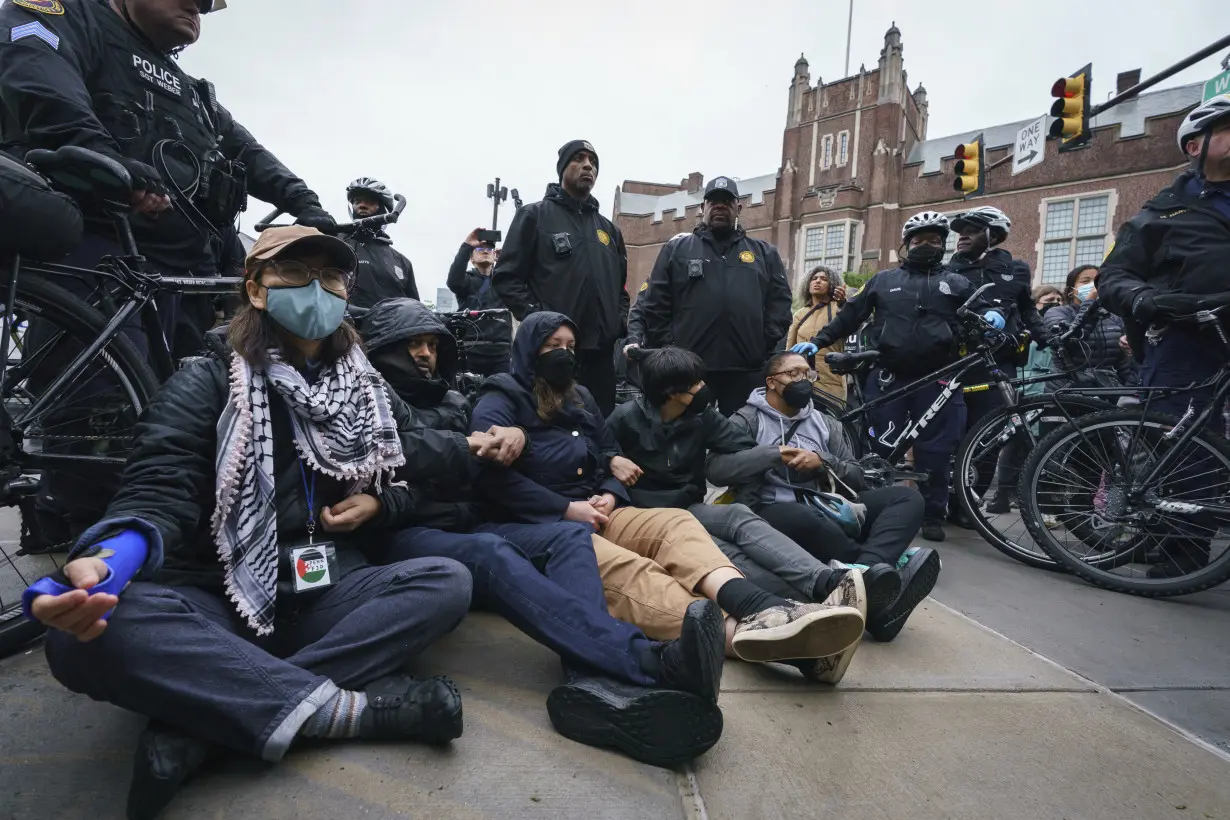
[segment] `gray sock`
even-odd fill
[[[367,704],[367,697],[365,693],[346,690],[339,690],[334,696],[320,707],[301,727],[299,734],[305,737],[339,739],[358,737],[361,715]]]

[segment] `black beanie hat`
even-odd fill
[[[595,170],[598,171],[598,156],[591,143],[585,140],[572,140],[559,149],[559,158],[557,162],[557,177],[562,178],[563,171],[570,162],[573,156],[580,151],[588,151],[594,158]]]

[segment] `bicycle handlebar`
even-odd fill
[[[360,218],[349,223],[337,223],[334,234],[352,233],[362,230],[373,230],[386,225],[396,223],[407,204],[406,198],[398,193],[395,197],[395,205],[393,211],[369,217]],[[254,230],[259,233],[269,228],[288,227],[284,224],[272,224],[275,220],[286,213],[280,209],[275,209],[254,226]]]

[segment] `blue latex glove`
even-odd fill
[[[793,346],[790,350],[790,352],[806,356],[811,356],[818,352],[818,347],[810,342],[802,342]]]
[[[98,544],[99,552],[92,557],[98,557],[108,566],[109,572],[101,582],[88,590],[88,594],[107,593],[118,597],[131,580],[142,569],[148,554],[148,545],[144,536],[135,530],[127,530]],[[43,594],[56,595],[70,592],[74,589],[50,577],[44,577],[28,587],[22,595],[23,614],[30,620],[34,620],[30,607],[36,597]],[[102,620],[109,619],[109,612]]]
[[[990,310],[983,314],[984,320],[994,328],[998,330],[1003,330],[1006,325],[1005,317],[998,311],[994,310]]]

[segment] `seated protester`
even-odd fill
[[[849,569],[835,571],[768,524],[743,503],[706,505],[706,454],[716,470],[737,471],[741,465],[759,475],[768,457],[787,464],[798,451],[774,446],[759,448],[754,438],[720,414],[703,379],[705,366],[698,355],[683,348],[670,347],[639,354],[644,397],[617,407],[606,421],[623,454],[638,467],[625,482],[630,502],[642,508],[674,507],[687,509],[702,524],[725,555],[747,579],[774,595],[806,602],[848,603],[840,594],[833,599]],[[839,682],[858,643],[845,651],[846,663],[832,664],[804,661],[798,664],[806,676],[829,683]],[[858,593],[887,597],[890,604],[899,591],[899,577],[894,572],[882,577],[890,586]],[[855,586],[863,588],[861,576]]]
[[[635,472],[635,466],[622,457],[591,394],[575,382],[576,327],[564,314],[541,312],[527,316],[514,341],[511,373],[494,376],[483,385],[470,428],[520,425],[528,435],[526,449],[510,469],[485,465],[474,482],[479,496],[507,519],[543,523],[563,520],[583,522],[598,532],[593,541],[611,613],[642,628],[651,637],[674,637],[695,594],[714,600],[728,613],[727,630],[733,655],[751,661],[828,657],[842,651],[860,639],[864,621],[856,608],[801,603],[770,594],[743,578],[692,515],[682,510],[640,509],[631,505],[621,480]],[[662,593],[664,576],[674,579],[673,592]],[[626,599],[649,602],[638,609],[626,607]],[[648,568],[638,555],[654,562]]]
[[[906,553],[923,520],[924,504],[921,494],[913,488],[896,486],[866,491],[861,468],[855,463],[853,451],[841,423],[813,406],[808,364],[804,356],[786,351],[772,356],[765,367],[765,387],[754,391],[747,406],[738,411],[730,420],[765,446],[794,448],[789,464],[783,464],[781,456],[769,449],[758,471],[725,471],[722,462],[711,463],[709,475],[714,484],[736,486],[736,500],[751,507],[763,518],[821,560],[836,560],[864,567],[864,579],[868,590],[878,588],[885,576],[900,575],[899,592],[887,606],[869,604],[867,628],[874,639],[887,642],[898,635],[913,609],[931,592],[941,568],[938,553],[928,548]],[[819,493],[845,495],[852,504],[824,498]]]
[[[467,488],[424,483],[417,475],[398,475],[410,482],[417,499],[411,527],[368,552],[377,564],[445,556],[466,565],[474,577],[473,605],[496,612],[565,659],[569,682],[555,689],[548,698],[549,714],[562,735],[593,745],[613,745],[638,760],[660,766],[677,766],[706,752],[721,737],[722,717],[716,705],[722,667],[723,633],[720,609],[710,601],[692,603],[681,638],[667,643],[652,641],[637,629],[608,615],[588,525],[573,522],[481,525],[479,506],[470,500]],[[397,299],[380,302],[358,323],[373,362],[387,378],[388,385],[411,404],[420,418],[440,430],[469,424],[467,400],[447,388],[444,378],[457,365],[456,341],[437,317],[417,300]],[[525,435],[520,429],[492,428],[495,432],[516,434],[515,455],[521,452]]]
[[[1121,342],[1126,333],[1123,319],[1105,310],[1098,301],[1095,281],[1099,270],[1097,266],[1085,265],[1072,270],[1066,279],[1065,304],[1048,309],[1044,318],[1046,324],[1080,328],[1065,343],[1062,351],[1052,357],[1051,373],[1069,373],[1070,378],[1046,383],[1046,392],[1054,392],[1065,387],[1106,387],[1133,386],[1140,382],[1134,358]]]
[[[265,230],[247,257],[243,304],[228,331],[232,356],[195,359],[169,380],[143,414],[122,483],[103,520],[82,535],[61,573],[33,584],[24,597],[28,614],[51,628],[45,646],[51,673],[69,689],[152,718],[138,749],[127,816],[153,817],[216,745],[276,762],[298,738],[406,739],[443,744],[462,735],[461,699],[455,683],[441,676],[419,681],[400,672],[409,660],[462,621],[470,603],[471,577],[460,563],[440,558],[412,560],[378,568],[367,565],[356,545],[381,541],[404,524],[410,511],[410,492],[390,481],[401,466],[424,476],[467,469],[469,452],[489,439],[421,430],[402,401],[384,391],[352,328],[342,320],[356,259],[345,243],[305,226]]]

